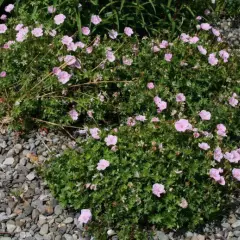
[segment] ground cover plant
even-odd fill
[[[77,140],[81,146],[82,152],[67,152],[61,157],[51,160],[43,170],[44,175],[57,199],[64,205],[72,207],[80,211],[79,222],[97,239],[107,239],[107,231],[113,229],[121,239],[147,239],[148,230],[178,228],[185,226],[193,228],[207,220],[213,218],[229,204],[231,197],[239,185],[240,176],[239,123],[239,74],[239,60],[222,40],[219,31],[205,21],[204,17],[196,16],[196,31],[190,34],[182,33],[175,39],[171,41],[159,37],[151,38],[138,36],[134,27],[126,24],[119,32],[116,28],[106,30],[105,34],[95,35],[95,31],[104,19],[97,15],[91,17],[92,26],[84,25],[72,32],[71,19],[53,6],[45,9],[50,18],[44,23],[30,21],[24,14],[19,18],[10,18],[15,6],[10,4],[5,7],[9,20],[0,24],[1,66],[0,92],[1,96],[0,113],[1,117],[7,117],[14,127],[23,128],[30,120],[61,127],[67,126],[76,129],[80,135],[86,136]],[[18,10],[24,12],[25,5]],[[32,16],[37,16],[37,10]]]

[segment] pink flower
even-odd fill
[[[203,110],[199,113],[199,117],[200,116],[202,120],[210,120],[211,118],[211,113],[207,111]]]
[[[228,99],[229,104],[233,107],[237,106],[238,102],[238,100],[233,96]]]
[[[186,99],[185,95],[182,93],[180,93],[176,95],[176,101],[179,102],[184,102]]]
[[[218,59],[217,59],[215,54],[213,53],[211,53],[208,58],[208,60],[209,64],[213,66],[217,65],[218,61]]]
[[[118,35],[118,32],[114,30],[110,30],[108,33],[110,38],[112,39],[116,39]]]
[[[202,30],[206,30],[207,31],[211,29],[212,28],[210,24],[207,23],[203,23],[200,25]]]
[[[34,28],[31,32],[33,36],[38,37],[39,37],[43,36],[43,32],[42,28]]]
[[[170,62],[172,58],[172,54],[170,53],[168,53],[164,55],[164,59],[168,62]]]
[[[58,75],[61,71],[62,70],[58,67],[54,67],[52,70],[52,71],[54,75]]]
[[[180,121],[175,122],[175,127],[178,132],[185,132],[188,128],[189,124],[188,120],[182,119],[178,120]]]
[[[192,36],[189,40],[189,43],[192,44],[194,44],[198,42],[199,40],[200,39],[196,36],[193,37]]]
[[[219,169],[211,168],[209,173],[211,178],[212,178],[216,181],[220,181],[221,178],[220,173],[224,172],[223,171],[220,167]]]
[[[24,25],[22,24],[17,24],[17,26],[15,28],[16,31],[18,31],[22,29]]]
[[[208,144],[203,142],[204,143],[200,143],[198,144],[199,148],[200,148],[204,150],[208,150],[210,147]]]
[[[229,54],[227,51],[223,50],[221,50],[220,52],[219,50],[219,56],[225,61],[223,62],[228,62]]]
[[[167,102],[160,100],[162,99],[157,96],[155,96],[154,99],[154,101],[157,107],[158,107],[158,111],[157,109],[158,113],[159,113],[166,109],[167,107]]]
[[[207,53],[207,51],[203,46],[199,45],[198,48],[199,52],[204,55],[208,54]]]
[[[82,31],[83,35],[87,35],[86,36],[90,34],[90,29],[87,27],[82,27]]]
[[[180,39],[184,42],[189,42],[189,38],[191,37],[187,34],[183,33],[180,35]]]
[[[89,54],[91,54],[93,50],[93,47],[91,46],[87,48],[86,47],[86,52]]]
[[[161,197],[161,194],[164,194],[166,192],[164,188],[164,185],[156,183],[154,185],[153,183],[152,189],[152,193],[158,197]]]
[[[71,116],[72,120],[77,120],[79,115],[77,111],[73,109],[73,110],[70,111],[69,114]]]
[[[64,62],[68,65],[73,65],[76,61],[76,57],[71,55],[66,55],[64,58]]]
[[[7,19],[7,15],[3,14],[2,14],[0,18],[1,20],[6,21]]]
[[[4,24],[0,24],[0,34],[5,33],[7,30],[7,26]]]
[[[232,173],[233,177],[239,181],[240,181],[240,169],[238,169],[234,168],[232,171]]]
[[[59,14],[55,16],[54,19],[55,24],[59,25],[63,23],[65,21],[66,17],[66,16],[62,14]]]
[[[221,37],[218,37],[217,40],[218,42],[222,42],[223,41]]]
[[[135,119],[131,117],[128,117],[127,121],[127,125],[130,126],[134,126],[136,123]]]
[[[218,30],[214,28],[212,28],[212,31],[215,36],[219,37],[220,35],[220,34],[219,30]]]
[[[70,79],[71,78],[71,74],[70,74],[65,71],[61,71],[57,76],[60,83],[61,82],[63,84],[67,83]]]
[[[89,110],[88,109],[87,114],[90,118],[93,118],[93,115],[94,111],[93,110]]]
[[[214,160],[218,161],[219,163],[223,157],[223,155],[220,147],[217,147],[214,151]]]
[[[76,46],[82,49],[85,47],[85,44],[81,42],[76,42],[75,45]]]
[[[225,135],[226,137],[226,127],[222,124],[218,124],[217,127],[217,134],[224,137]]]
[[[142,121],[143,122],[147,120],[146,118],[147,117],[143,115],[139,115],[134,118],[138,121]]]
[[[217,182],[221,185],[225,185],[225,180],[223,176],[221,176],[219,181]]]
[[[133,33],[133,32],[132,28],[129,27],[125,27],[124,29],[124,33],[128,36],[130,37]]]
[[[28,31],[28,27],[24,27],[20,29],[16,36],[16,41],[18,42],[22,42],[27,38],[27,34],[29,30]]]
[[[107,146],[114,145],[116,145],[118,137],[117,139],[117,136],[109,135],[105,138],[104,142],[105,141]]]
[[[153,117],[151,120],[151,122],[159,122],[160,121],[158,117]]]
[[[160,51],[160,48],[159,47],[155,45],[155,46],[152,47],[152,51],[155,53]]]
[[[53,29],[54,30],[50,30],[49,35],[53,37],[56,36],[57,32],[57,31]]]
[[[131,66],[133,61],[132,59],[128,58],[125,56],[122,57],[123,63],[125,65]]]
[[[168,41],[164,40],[159,44],[160,48],[167,48],[169,45]]]
[[[92,128],[91,130],[90,128],[90,133],[93,138],[96,139],[100,139],[99,132],[100,134],[100,130],[97,128]]]
[[[182,202],[178,205],[182,208],[187,208],[188,207],[188,203],[186,199],[182,198],[181,201]]]
[[[91,220],[92,216],[90,209],[83,209],[82,208],[81,213],[78,219],[78,220],[81,224],[85,223],[85,224],[87,223]]]
[[[194,132],[193,134],[194,138],[199,138],[200,134],[198,132]]]
[[[61,40],[62,44],[67,45],[68,45],[73,42],[73,38],[68,36],[63,36]]]
[[[197,20],[201,20],[203,18],[201,16],[197,16],[196,19]]]
[[[147,88],[151,90],[151,89],[155,89],[153,88],[155,87],[153,82],[149,82],[147,85]]]
[[[6,77],[6,75],[7,75],[5,71],[2,71],[0,74],[1,79],[2,78]]]
[[[70,42],[67,46],[67,51],[76,51],[77,49],[76,43],[75,45],[72,41],[71,44]]]
[[[48,12],[50,13],[52,13],[56,12],[56,8],[53,6],[48,6]]]
[[[103,170],[104,170],[108,167],[109,167],[110,164],[109,161],[105,160],[106,159],[101,159],[97,165],[97,170],[100,170],[98,171]]]
[[[5,7],[5,11],[9,13],[14,9],[14,5],[12,4],[10,4]]]
[[[98,25],[102,20],[98,15],[92,15],[91,17],[91,21],[94,25]]]
[[[113,52],[108,50],[106,54],[106,57],[109,62],[114,62],[116,58],[115,57],[114,53]]]

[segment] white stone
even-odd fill
[[[3,165],[12,165],[14,162],[14,158],[10,157],[8,159],[7,157],[3,163]]]

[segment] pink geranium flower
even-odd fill
[[[224,62],[228,62],[229,54],[226,50],[221,50],[220,52],[219,50],[219,55],[223,60]]]
[[[203,142],[204,143],[200,143],[198,144],[199,148],[200,148],[204,150],[208,150],[210,147],[208,144]]]
[[[223,157],[223,155],[220,147],[217,147],[214,151],[214,160],[218,161],[219,163]]]
[[[208,61],[210,65],[214,66],[218,64],[218,59],[217,59],[215,54],[213,53],[211,53],[208,58]]]
[[[180,119],[179,121],[175,122],[175,127],[178,132],[185,132],[188,128],[189,124],[188,120],[184,119]]]
[[[52,71],[54,75],[58,75],[61,71],[62,70],[58,67],[54,67],[52,70]]]
[[[156,53],[160,51],[160,48],[159,47],[155,45],[155,46],[152,47],[152,50],[155,54]]]
[[[202,29],[207,31],[211,29],[212,28],[210,24],[207,23],[203,23],[200,25],[201,29]]]
[[[238,100],[234,97],[236,96],[233,96],[228,99],[229,104],[233,107],[237,106],[238,102]]]
[[[240,169],[238,169],[234,168],[232,171],[232,173],[233,177],[239,181],[240,181]]]
[[[82,225],[83,223],[86,224],[91,220],[92,216],[90,209],[82,209],[81,212],[80,216],[79,216],[78,220]]]
[[[106,54],[106,57],[109,62],[114,62],[116,58],[115,57],[114,53],[112,51],[108,50]]]
[[[151,120],[151,122],[159,122],[160,121],[158,117],[153,117]]]
[[[123,63],[124,65],[131,66],[133,61],[133,60],[125,56],[122,57]]]
[[[88,36],[90,33],[90,29],[87,27],[82,27],[82,31],[83,35],[84,35]]]
[[[55,16],[54,19],[55,24],[59,25],[63,23],[65,21],[66,17],[66,16],[62,14],[59,14]]]
[[[28,27],[24,27],[20,29],[16,36],[16,41],[18,42],[22,42],[27,38],[27,34],[29,30]]]
[[[61,40],[62,44],[67,45],[68,45],[73,42],[73,38],[65,35],[66,36],[63,36]]]
[[[5,11],[9,13],[14,9],[14,5],[12,4],[10,4],[5,7]]]
[[[16,31],[18,31],[22,29],[24,25],[22,24],[17,24],[17,26],[15,28]]]
[[[160,49],[161,48],[167,48],[169,45],[168,41],[164,40],[159,44]]]
[[[125,27],[124,29],[124,33],[128,36],[130,37],[133,33],[133,32],[132,28],[129,27]]]
[[[164,59],[168,62],[170,62],[172,58],[173,55],[170,53],[168,53],[164,55]]]
[[[118,35],[118,32],[114,30],[110,30],[108,33],[110,38],[112,39],[116,39]]]
[[[56,12],[56,8],[53,6],[48,6],[48,12],[50,13],[52,13]]]
[[[110,164],[109,161],[105,160],[106,159],[101,159],[97,165],[97,170],[100,170],[98,171],[104,170],[108,167],[109,167]]]
[[[39,37],[43,36],[43,32],[42,28],[34,28],[31,32],[33,36],[38,37]]]
[[[100,130],[97,128],[93,128],[89,130],[91,135],[94,139],[100,139],[99,132],[100,134]]]
[[[198,42],[199,40],[200,39],[196,36],[193,37],[192,36],[189,40],[189,43],[192,44],[194,44]]]
[[[55,37],[57,33],[57,31],[53,29],[54,30],[50,30],[49,33],[50,36]]]
[[[167,193],[166,192],[164,188],[164,185],[156,183],[154,185],[153,183],[152,189],[152,193],[158,197],[161,197],[161,194]]]
[[[134,126],[136,123],[135,119],[131,117],[128,117],[127,121],[127,125],[130,126]]]
[[[73,109],[73,110],[70,111],[69,114],[73,121],[74,119],[76,121],[77,120],[79,115],[77,111]]]
[[[94,25],[98,25],[102,20],[98,15],[92,15],[91,17],[91,21]]]
[[[199,45],[198,48],[199,52],[204,55],[208,54],[207,53],[207,51],[203,46]]]
[[[189,42],[190,36],[187,34],[183,33],[180,35],[180,39],[184,42]]]
[[[180,204],[178,205],[182,208],[187,208],[188,207],[188,203],[186,199],[182,198]]]
[[[217,134],[220,136],[224,136],[222,137],[226,136],[226,127],[222,124],[218,124],[217,127]]]
[[[176,95],[176,101],[179,102],[184,102],[186,99],[185,95],[182,93],[180,93]]]
[[[117,143],[117,138],[118,140],[117,136],[109,135],[105,138],[105,141],[107,146],[116,145]]]
[[[147,85],[147,88],[151,90],[151,89],[155,89],[153,88],[155,87],[153,82],[149,82]]]
[[[7,30],[7,26],[4,24],[0,24],[0,34],[5,33]]]
[[[64,58],[64,62],[68,65],[73,65],[76,61],[76,57],[71,55],[66,55]]]
[[[2,14],[0,18],[1,20],[6,21],[7,19],[7,15],[3,14]]]
[[[221,178],[220,173],[224,172],[223,171],[220,167],[219,169],[212,168],[211,170],[210,168],[210,173],[209,173],[211,178],[212,178],[216,181],[220,181]]]
[[[143,122],[147,120],[146,118],[147,117],[143,115],[139,115],[134,118],[138,121],[142,121]]]
[[[219,30],[218,30],[214,28],[212,28],[212,31],[215,36],[219,37],[220,35],[220,34]]]
[[[7,73],[6,75],[6,71],[2,71],[0,74],[1,79],[2,78],[6,77]]]
[[[60,83],[61,82],[63,84],[67,83],[70,79],[71,78],[71,74],[70,74],[65,71],[61,71],[57,76]]]
[[[200,116],[202,120],[210,120],[211,118],[211,113],[205,110],[203,110],[199,113],[199,117]]]

